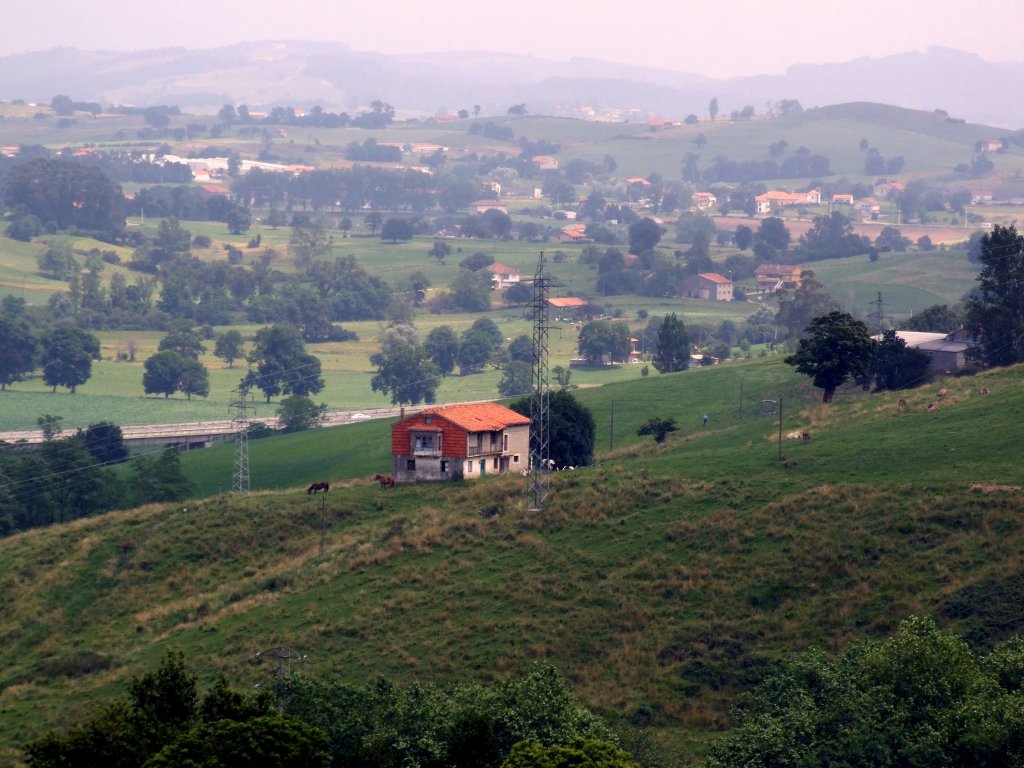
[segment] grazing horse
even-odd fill
[[[900,398],[898,404],[898,408],[901,413],[907,409],[908,405],[906,399]]]
[[[383,475],[379,473],[375,475],[375,480],[380,483],[380,488],[382,489],[395,486],[395,482],[394,478],[389,475]]]
[[[929,403],[927,406],[926,410],[930,413],[934,413],[938,411],[939,410],[938,406],[934,403]]]
[[[326,494],[329,491],[330,483],[325,481],[326,482],[315,482],[310,485],[307,489],[307,494],[315,495],[317,491],[323,490]]]
[[[941,388],[936,394],[937,398],[941,400],[945,398],[947,394],[947,390],[945,388]]]
[[[982,395],[987,395],[990,393],[990,389],[988,387],[984,387],[980,389],[979,393]]]

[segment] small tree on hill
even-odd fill
[[[654,435],[656,443],[664,443],[668,434],[677,430],[675,419],[671,417],[652,417],[642,424],[637,432],[638,436]]]

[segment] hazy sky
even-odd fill
[[[620,0],[317,0],[180,0],[162,5],[133,0],[5,0],[5,23],[0,31],[0,55],[65,46],[87,49],[134,50],[167,46],[203,48],[250,40],[287,39],[339,41],[359,50],[404,53],[446,50],[480,50],[513,52],[560,59],[581,56],[660,67],[720,77],[782,73],[790,64],[844,61],[863,56],[875,57],[939,45],[977,53],[988,61],[1021,60],[1019,32],[1024,25],[1024,0],[988,0],[982,3],[953,0],[791,0],[781,3],[770,0],[655,0],[627,2]]]

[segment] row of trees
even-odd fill
[[[340,765],[421,767],[453,765],[482,768],[577,765],[581,768],[636,768],[631,755],[617,746],[613,731],[576,701],[554,668],[537,665],[519,677],[500,680],[488,688],[470,683],[448,688],[413,684],[403,688],[383,679],[370,686],[355,686],[331,677],[292,676],[276,678],[271,691],[254,694],[233,689],[223,676],[201,695],[195,674],[186,667],[182,655],[167,654],[158,669],[131,680],[126,699],[109,704],[91,718],[64,731],[53,731],[26,745],[25,755],[30,768],[103,764],[109,768],[192,766],[274,766],[288,768]]]
[[[0,315],[0,391],[40,370],[44,383],[55,391],[58,386],[66,388],[73,393],[91,377],[93,360],[98,359],[100,354],[100,342],[94,335],[73,326],[59,326],[37,333],[27,319],[20,314],[20,306],[16,302],[5,302],[5,310]]]
[[[178,500],[187,497],[191,485],[181,472],[177,450],[170,449],[158,454],[141,455],[131,460],[127,476],[115,472],[110,466],[126,461],[128,457],[120,427],[110,422],[99,422],[66,437],[60,434],[58,417],[44,416],[38,420],[46,439],[38,449],[0,445],[0,537],[33,528],[64,522],[120,508],[129,508],[146,503]]]

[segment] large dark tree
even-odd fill
[[[662,227],[650,218],[645,218],[629,226],[629,245],[631,253],[642,254],[652,251],[661,239],[663,232]]]
[[[106,464],[124,462],[128,457],[128,451],[125,445],[121,428],[116,424],[108,421],[104,421],[89,425],[81,434],[82,438],[87,449],[98,464]]]
[[[300,331],[293,325],[277,324],[259,330],[255,336],[255,343],[250,358],[257,368],[249,373],[244,380],[247,386],[254,386],[262,391],[267,403],[274,396],[291,394],[310,395],[321,391],[325,385],[321,373],[321,365],[319,359],[307,353]]]
[[[630,334],[628,324],[621,322],[613,322],[605,320],[597,320],[586,324],[581,330],[579,336],[579,342],[580,354],[593,364],[597,364],[605,360],[612,362],[626,360],[630,351]]]
[[[897,336],[895,330],[888,330],[883,333],[881,341],[876,345],[871,370],[876,389],[881,390],[894,390],[914,387],[923,383],[927,375],[931,361],[930,357],[926,352],[908,347],[905,341]]]
[[[678,318],[674,312],[665,317],[657,333],[657,347],[653,357],[653,366],[661,373],[666,373],[687,370],[689,366],[691,355],[690,338],[682,321]]]
[[[9,207],[24,207],[26,212],[37,217],[45,225],[51,225],[62,230],[72,227],[81,230],[102,232],[113,235],[124,227],[124,200],[119,185],[110,180],[99,168],[76,161],[38,157],[13,167],[8,176],[6,186],[6,202]]]
[[[549,397],[549,435],[550,457],[556,466],[585,466],[592,463],[596,432],[596,427],[592,413],[568,392],[563,390],[551,393]],[[509,407],[524,416],[531,416],[530,397],[523,397],[511,403]]]
[[[228,330],[216,338],[214,352],[215,356],[227,362],[229,368],[233,368],[233,364],[234,360],[244,358],[244,353],[243,340],[240,332],[236,330]]]
[[[8,385],[21,380],[35,369],[39,345],[38,340],[25,320],[21,318],[0,316],[0,391],[5,390]]]
[[[57,386],[67,387],[73,394],[79,385],[84,384],[91,376],[91,362],[100,356],[100,341],[93,335],[80,329],[71,327],[59,327],[45,334],[42,338],[42,352],[43,381],[55,391]]]
[[[452,372],[456,363],[459,349],[459,338],[450,326],[443,325],[431,330],[424,341],[423,347],[442,375],[447,375]]]
[[[968,299],[965,306],[968,325],[982,341],[977,355],[986,366],[1003,366],[1024,361],[1024,237],[1019,234],[1014,226],[1004,227],[996,225],[991,233],[985,234],[981,240],[979,258],[982,266],[977,278],[978,288]]]
[[[849,378],[864,378],[868,373],[873,355],[873,342],[864,323],[853,318],[850,314],[837,311],[813,319],[799,342],[796,353],[787,357],[785,361],[799,372],[812,377],[815,386],[823,389],[823,403],[831,402],[836,389]]]

